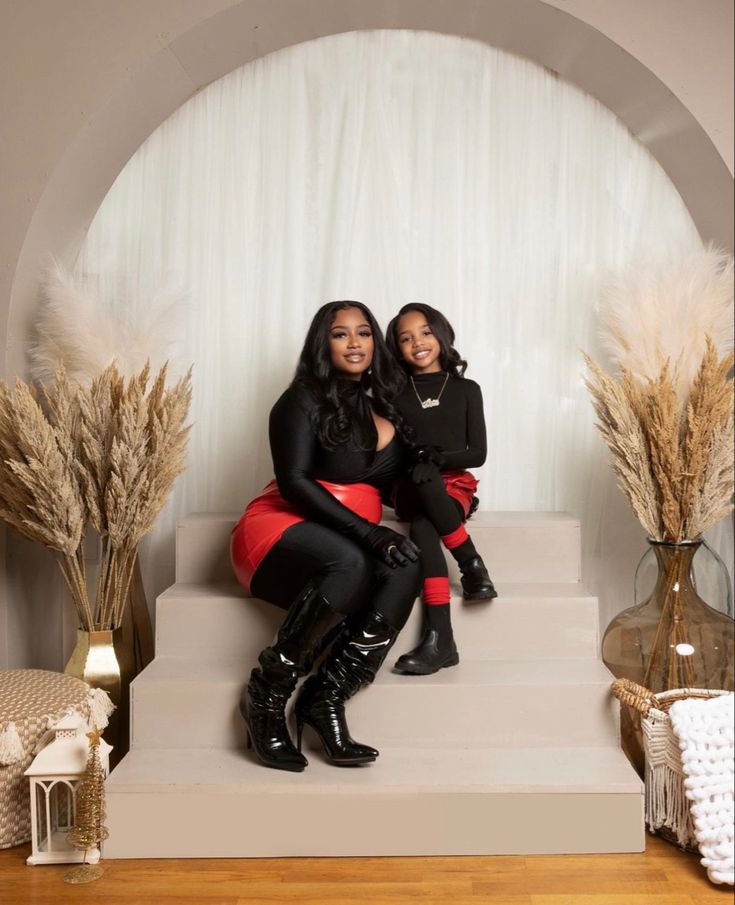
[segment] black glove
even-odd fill
[[[425,462],[419,462],[413,466],[410,472],[411,479],[414,484],[424,484],[439,478],[440,476],[439,468],[433,462],[427,461]]]
[[[406,566],[409,561],[416,562],[419,556],[419,550],[409,538],[387,527],[374,525],[363,536],[362,541],[371,551],[393,569],[397,566]]]
[[[440,468],[445,464],[445,458],[442,448],[436,446],[426,445],[412,448],[409,453],[411,464],[415,465],[419,463],[431,463]]]

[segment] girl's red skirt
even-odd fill
[[[469,514],[473,500],[477,490],[479,482],[470,472],[461,470],[454,470],[450,471],[442,471],[441,475],[444,482],[447,493],[459,502],[463,509],[465,520]]]
[[[305,520],[281,495],[274,479],[264,488],[263,492],[249,504],[231,534],[230,555],[235,574],[239,582],[249,593],[253,575],[265,556],[288,528]],[[382,505],[379,491],[371,485],[359,483],[351,484],[336,484],[324,481],[317,481],[340,502],[358,515],[375,524],[380,522],[382,515]]]

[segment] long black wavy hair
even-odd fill
[[[399,322],[402,316],[413,311],[419,312],[425,316],[427,323],[440,346],[440,363],[441,369],[462,378],[467,368],[467,363],[454,347],[455,335],[453,328],[445,316],[439,311],[424,303],[410,303],[403,306],[398,313],[390,322],[386,331],[386,340],[388,349],[398,363],[406,373],[410,374],[410,367],[403,357],[400,348],[398,329]]]
[[[330,349],[330,330],[339,311],[355,308],[361,311],[370,327],[374,346],[371,367],[361,375],[360,382],[362,389],[370,391],[372,406],[377,413],[394,423],[400,436],[407,440],[410,434],[393,402],[406,380],[388,349],[381,330],[371,311],[362,303],[349,300],[328,302],[316,312],[309,327],[299,359],[292,386],[302,386],[309,390],[316,402],[310,413],[312,425],[322,445],[330,450],[351,440],[365,447],[375,438],[372,422],[366,425],[355,419],[354,396],[355,382],[343,378],[332,363]]]

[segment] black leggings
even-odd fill
[[[420,584],[420,564],[409,562],[406,566],[391,568],[340,533],[319,523],[305,521],[289,527],[259,565],[251,582],[252,594],[287,610],[309,580],[314,582],[332,607],[344,616],[351,616],[369,607],[380,613],[392,628],[400,631],[409,615]]]
[[[410,534],[411,538],[421,550],[422,578],[449,576],[441,536],[449,534],[457,529],[465,520],[464,510],[459,501],[449,495],[442,480],[438,477],[422,484],[414,484],[407,480],[401,483],[396,500],[396,508],[400,518],[411,522]]]

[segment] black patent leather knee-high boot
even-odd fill
[[[287,703],[296,686],[298,679],[311,669],[315,654],[323,637],[342,617],[332,609],[328,602],[313,586],[309,585],[291,607],[273,645],[264,649],[258,658],[259,666],[253,669],[249,681],[241,696],[240,709],[247,726],[248,748],[252,747],[262,763],[273,768],[299,772],[307,766],[307,760],[294,745],[288,730],[285,713]]]
[[[371,611],[347,624],[335,642],[316,675],[307,679],[298,695],[295,706],[299,751],[304,724],[312,727],[320,738],[328,761],[334,765],[347,766],[371,763],[380,754],[375,748],[353,741],[346,723],[344,705],[359,689],[373,682],[398,634],[398,630],[391,627],[379,613]]]

